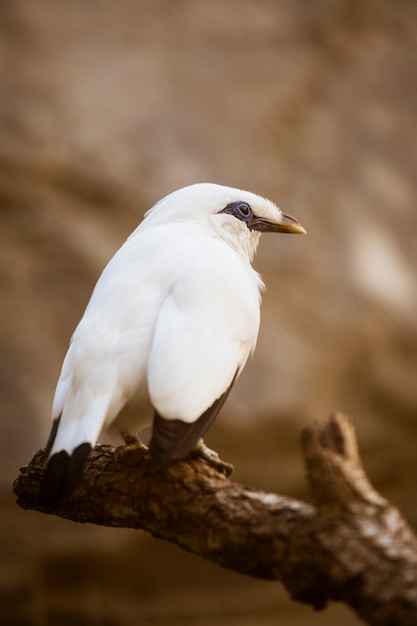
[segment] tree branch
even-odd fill
[[[322,609],[329,600],[341,601],[351,606],[367,623],[377,626],[400,625],[409,626],[417,624],[417,540],[397,509],[375,491],[365,475],[358,452],[354,428],[350,418],[336,413],[326,423],[309,425],[303,429],[302,442],[310,486],[316,506],[283,496],[263,492],[231,481],[201,461],[176,462],[162,468],[155,467],[147,451],[139,449],[134,450],[97,445],[89,461],[83,481],[72,495],[55,506],[46,508],[39,503],[39,493],[45,466],[45,454],[39,451],[13,484],[20,507],[57,515],[79,522],[87,522],[110,526],[140,528],[230,569],[261,578],[281,580],[294,598]]]

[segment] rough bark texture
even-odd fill
[[[75,521],[122,527],[140,528],[226,567],[256,577],[281,580],[294,598],[321,608],[331,599],[349,604],[369,625],[417,625],[417,540],[397,510],[374,490],[364,473],[358,452],[354,428],[350,418],[336,413],[326,423],[308,425],[303,432],[302,441],[314,505],[275,494],[265,493],[231,481],[201,461],[193,460],[156,469],[145,450],[97,445],[89,462],[82,482],[72,496],[47,509],[39,504],[39,492],[45,465],[44,453],[39,451],[13,484],[20,507],[58,515]]]

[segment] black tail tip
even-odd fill
[[[78,446],[71,455],[64,450],[57,453],[53,454],[49,460],[45,473],[40,493],[40,503],[45,506],[49,506],[55,504],[63,498],[71,494],[81,479],[85,465],[91,452],[92,448],[91,444],[86,442]]]

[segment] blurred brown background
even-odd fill
[[[297,436],[303,422],[324,418],[336,408],[355,416],[364,465],[377,488],[400,507],[412,524],[417,527],[416,477],[417,473],[417,271],[417,128],[417,4],[410,0],[313,0],[279,1],[137,0],[103,1],[2,0],[0,7],[0,332],[1,454],[0,571],[0,623],[8,625],[240,625],[302,624],[351,626],[360,622],[346,608],[334,606],[322,614],[292,603],[278,584],[252,580],[223,570],[138,532],[82,526],[18,509],[10,492],[17,471],[45,443],[54,388],[67,343],[104,265],[154,202],[179,186],[206,180],[249,189],[274,199],[284,211],[296,216],[308,230],[308,237],[263,237],[256,265],[267,283],[258,349],[206,440],[236,466],[235,479],[298,497],[308,497]]]

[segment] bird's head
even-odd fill
[[[305,230],[296,219],[283,213],[272,201],[250,192],[246,191],[211,183],[198,183],[175,191],[161,200],[151,209],[147,212],[145,222],[147,226],[176,222],[195,222],[214,232],[239,252],[247,255],[251,260],[255,254],[261,233],[266,232],[306,234]]]

